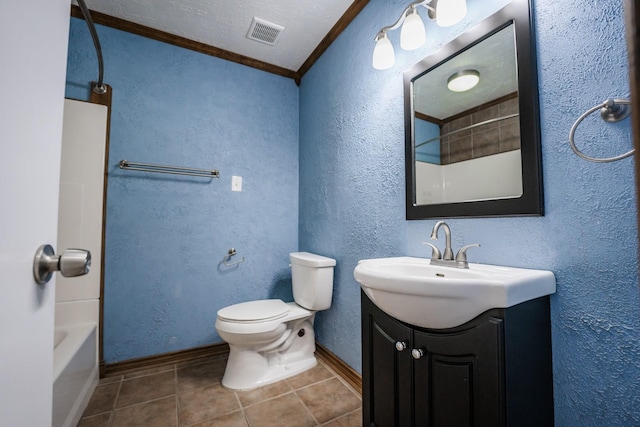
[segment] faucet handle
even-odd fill
[[[437,260],[442,259],[442,256],[440,251],[436,246],[432,244],[427,242],[423,242],[424,245],[427,245],[431,247],[432,251],[431,259],[435,259]]]
[[[468,244],[470,245],[463,246],[457,253],[455,259],[456,262],[461,262],[466,263],[467,261],[466,251],[470,248],[473,247],[479,247],[482,245],[478,244]]]

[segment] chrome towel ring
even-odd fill
[[[603,120],[609,123],[618,122],[629,116],[631,112],[629,107],[630,101],[623,99],[607,99],[606,101],[588,110],[578,118],[571,128],[569,135],[569,144],[576,155],[585,160],[593,162],[602,163],[617,161],[632,155],[635,150],[633,149],[628,152],[618,156],[606,158],[596,158],[588,156],[581,152],[576,146],[574,140],[576,130],[579,124],[589,115],[598,110],[599,110]]]

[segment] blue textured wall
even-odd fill
[[[581,113],[610,96],[629,97],[622,1],[540,0],[535,5],[541,109],[543,164],[546,217],[530,218],[460,219],[448,221],[453,229],[454,247],[477,242],[484,246],[469,252],[471,261],[552,270],[557,276],[558,290],[551,300],[556,419],[557,426],[640,426],[640,316],[638,292],[636,211],[633,178],[633,158],[610,164],[589,164],[571,153],[566,140],[572,124]],[[394,21],[408,2],[395,0],[373,0],[303,78],[300,90],[300,248],[336,258],[338,263],[333,307],[317,317],[318,340],[354,367],[360,369],[359,288],[351,273],[359,259],[395,255],[429,256],[423,245],[435,221],[405,221],[404,178],[403,71],[503,5],[506,1],[469,1],[469,13],[463,23],[444,30],[427,21],[428,44],[416,51],[405,52],[398,48],[399,30],[390,35],[396,49],[396,66],[387,71],[375,71],[370,65],[376,31]],[[593,155],[614,155],[631,149],[629,120],[613,126],[591,117],[582,124],[577,136],[580,146]]]
[[[221,341],[214,328],[216,310],[230,304],[259,298],[276,297],[292,300],[288,254],[298,248],[298,89],[292,80],[98,25],[105,63],[105,82],[113,87],[106,233],[104,315],[104,355],[107,362],[163,353]],[[97,78],[97,63],[93,46],[84,21],[72,19],[69,50],[67,97],[87,99],[88,81]],[[122,159],[139,162],[219,169],[222,178],[213,180],[119,170],[116,164]],[[226,270],[218,264],[231,246],[247,259],[237,269]],[[231,175],[243,176],[243,192],[231,192]]]

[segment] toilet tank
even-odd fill
[[[328,309],[331,303],[333,288],[333,279],[334,267],[337,263],[334,259],[306,252],[290,253],[290,258],[292,274],[292,286],[294,299],[297,304],[307,309],[316,311]]]

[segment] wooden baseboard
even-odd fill
[[[361,375],[333,353],[325,347],[317,342],[316,343],[316,356],[325,363],[341,377],[356,391],[361,394],[362,392],[362,379]]]
[[[133,371],[152,368],[164,365],[187,362],[202,358],[226,355],[229,351],[228,343],[220,343],[211,345],[184,350],[152,356],[137,358],[105,365],[104,376],[111,376],[123,374],[129,371]]]
[[[101,368],[101,377],[120,375],[128,372],[154,368],[165,365],[172,364],[189,362],[195,360],[209,357],[222,356],[228,354],[229,350],[228,344],[224,343],[210,345],[184,350],[152,356],[133,359],[104,365],[104,369]],[[322,345],[316,342],[316,356],[350,385],[356,392],[361,393],[362,387],[362,378],[360,374]]]

